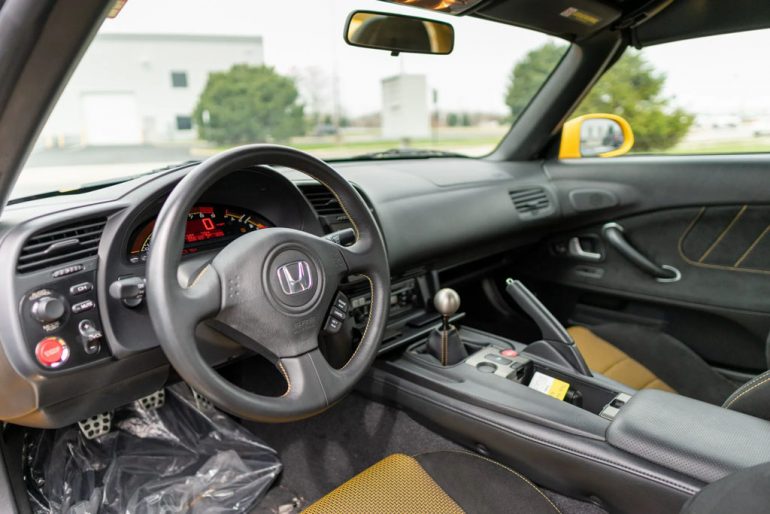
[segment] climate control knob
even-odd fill
[[[66,309],[64,302],[58,298],[51,296],[46,296],[34,301],[31,307],[31,313],[34,318],[41,323],[50,323],[59,320],[65,315]]]

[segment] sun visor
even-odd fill
[[[550,0],[546,2],[539,0],[505,0],[482,5],[473,15],[483,18],[527,28],[553,35],[572,41],[585,38],[608,26],[620,18],[621,11],[607,4],[593,0]]]
[[[474,8],[485,0],[383,0],[387,2],[411,6],[454,15],[461,14]]]

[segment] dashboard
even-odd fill
[[[0,218],[0,261],[11,264],[0,268],[0,276],[6,286],[0,292],[0,314],[10,322],[0,324],[0,389],[14,392],[0,406],[0,419],[29,426],[59,427],[146,396],[163,387],[171,372],[151,323],[145,293],[146,262],[152,247],[152,229],[169,193],[195,164],[186,165],[87,193],[36,200],[7,207]],[[390,303],[393,316],[402,316],[430,296],[426,281],[432,271],[474,261],[538,240],[538,227],[559,217],[558,199],[537,163],[515,164],[463,159],[428,159],[411,161],[336,163],[336,169],[354,184],[375,215],[386,244],[394,285]],[[244,234],[276,227],[300,230],[320,236],[352,226],[326,187],[293,170],[254,166],[238,171],[211,185],[189,211],[178,278],[181,284],[189,280],[230,242]],[[243,354],[242,346],[202,323],[194,341],[211,364],[226,362]],[[535,187],[549,206],[536,216],[519,211],[513,193]],[[366,318],[367,298],[364,284],[350,283],[353,313],[346,322],[353,325]],[[414,324],[396,329],[401,334],[422,331],[426,325]],[[398,340],[386,338],[384,349]]]

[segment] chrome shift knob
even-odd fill
[[[455,314],[458,310],[460,306],[460,297],[458,293],[452,289],[448,288],[445,288],[438,291],[433,298],[435,309],[443,316],[447,318]]]

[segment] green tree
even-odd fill
[[[235,65],[228,71],[211,73],[194,112],[194,119],[198,128],[199,135],[202,139],[220,144],[238,144],[275,141],[282,141],[304,132],[304,108],[299,102],[299,94],[293,79],[279,74],[270,66]]]
[[[545,81],[561,59],[566,50],[564,46],[549,42],[526,54],[514,67],[511,76],[506,97],[506,103],[510,109],[514,120],[518,117]]]
[[[450,112],[447,116],[447,122],[448,126],[453,127],[455,127],[459,125],[459,118],[457,114],[452,112]]]
[[[667,75],[658,71],[637,51],[625,52],[621,59],[602,76],[575,112],[575,116],[591,113],[612,113],[624,117],[630,124],[634,132],[635,140],[634,151],[664,150],[675,145],[686,135],[694,120],[693,114],[672,105],[672,98],[664,96],[663,91]],[[517,116],[557,63],[565,48],[549,43],[529,53],[515,66],[507,97],[507,102],[513,114]]]

